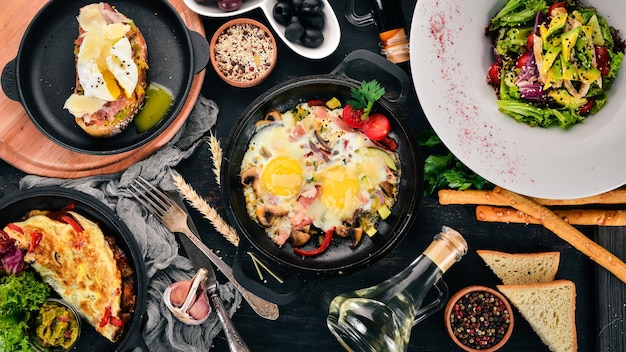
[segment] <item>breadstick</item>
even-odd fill
[[[458,204],[473,204],[496,205],[504,206],[508,204],[492,196],[492,191],[486,190],[463,190],[463,191],[447,189],[438,190],[439,203],[443,205]]]
[[[495,205],[499,206],[506,205],[496,198],[491,195],[492,191],[486,190],[465,190],[461,191],[455,190],[445,189],[438,191],[439,202],[443,205],[458,204],[472,204]],[[573,205],[596,204],[626,204],[626,189],[619,189],[610,191],[597,195],[587,197],[561,200],[557,199],[531,198],[536,202],[542,205]]]
[[[565,210],[553,210],[555,214],[568,223],[572,225],[588,225],[611,226],[626,226],[626,211],[622,210],[581,209],[567,209]],[[524,223],[529,224],[539,224],[540,222],[536,219],[523,212],[507,207],[498,207],[492,206],[480,205],[476,207],[476,217],[478,221],[491,222]]]
[[[514,208],[527,214],[535,218],[545,227],[577,249],[594,261],[612,273],[621,280],[626,283],[626,264],[606,249],[592,241],[549,209],[526,197],[496,186],[493,191],[494,198],[498,198],[507,203]]]

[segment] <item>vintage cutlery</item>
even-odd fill
[[[277,305],[253,294],[238,283],[233,275],[232,268],[222,260],[210,249],[203,243],[199,237],[192,232],[188,223],[191,220],[188,214],[165,193],[152,185],[144,179],[140,177],[130,186],[130,190],[134,197],[167,227],[172,232],[185,234],[181,241],[186,238],[192,242],[229,280],[241,294],[244,299],[258,315],[266,319],[275,320],[279,317],[279,311]]]

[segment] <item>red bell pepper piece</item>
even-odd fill
[[[70,225],[71,225],[76,232],[81,233],[83,230],[82,226],[78,223],[75,219],[68,215],[63,215],[62,217],[61,215],[61,220]]]
[[[110,307],[106,307],[104,315],[99,324],[100,329],[101,328],[107,325],[111,319],[111,311]]]
[[[22,228],[17,225],[13,223],[8,223],[7,226],[10,229],[18,232],[22,234],[24,233]]]
[[[29,244],[28,251],[29,252],[33,252],[37,246],[38,246],[42,238],[42,234],[38,232],[33,232],[30,234],[31,240]]]
[[[323,241],[318,248],[311,250],[303,250],[299,248],[294,248],[294,252],[299,255],[306,256],[304,257],[309,257],[317,255],[325,251],[329,246],[330,245],[335,228],[334,227],[326,231],[324,240]]]

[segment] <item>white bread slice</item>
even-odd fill
[[[554,352],[568,352],[577,351],[577,337],[575,320],[576,292],[575,284],[568,280],[557,280],[555,281],[536,284],[512,285],[498,285],[497,287],[518,310],[545,344]]]
[[[476,252],[505,285],[516,284],[528,284],[546,282],[554,280],[560,261],[560,255],[559,251],[551,252],[523,253],[518,253],[514,254],[489,250],[477,250]]]

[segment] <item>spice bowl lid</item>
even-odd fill
[[[39,311],[35,312],[29,321],[30,332],[29,333],[29,343],[34,350],[40,352],[60,352],[69,351],[76,343],[80,339],[81,323],[81,319],[77,310],[72,306],[63,300],[56,298],[47,298]],[[66,342],[65,346],[60,345],[54,346],[44,346],[38,337],[40,333],[43,334],[49,335],[53,330],[60,331],[58,324],[59,323],[58,316],[53,321],[49,321],[56,326],[50,326],[49,328],[38,331],[40,321],[39,316],[42,312],[42,308],[46,306],[55,306],[64,309],[70,313],[69,319],[75,321],[75,335],[72,336],[70,342]],[[68,322],[69,321],[62,320],[62,322]],[[69,339],[71,337],[67,336],[65,337]]]
[[[514,315],[510,303],[502,294],[494,289],[484,286],[474,285],[463,288],[450,298],[445,309],[444,318],[447,332],[453,341],[463,350],[471,352],[479,351],[484,352],[493,352],[501,348],[508,340],[512,334],[514,323]]]
[[[236,18],[225,23],[216,30],[210,42],[210,61],[218,76],[227,83],[236,87],[245,88],[257,85],[267,78],[276,65],[278,48],[276,41],[271,31],[264,24],[249,18]]]

